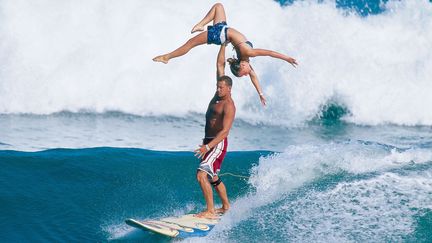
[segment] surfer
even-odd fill
[[[259,83],[258,77],[249,62],[249,57],[264,56],[268,56],[286,61],[296,67],[298,64],[295,59],[286,55],[270,50],[253,48],[252,43],[246,39],[244,35],[235,29],[227,26],[225,11],[223,5],[220,3],[215,3],[205,17],[197,24],[192,28],[191,33],[200,32],[201,33],[193,37],[180,47],[169,53],[155,57],[152,61],[159,62],[168,63],[170,59],[184,55],[190,50],[196,46],[204,44],[213,44],[220,45],[231,42],[236,52],[237,58],[230,58],[227,60],[230,65],[231,72],[237,77],[249,75],[251,81],[258,93],[261,102],[265,107],[266,103],[266,100]],[[207,30],[205,30],[205,26],[213,20],[213,26],[207,26]]]
[[[231,96],[232,79],[224,74],[225,62],[225,45],[222,44],[218,55],[217,68],[217,89],[215,94],[208,106],[206,114],[205,137],[202,144],[199,148],[195,150],[197,157],[202,160],[197,170],[196,176],[203,193],[207,208],[206,210],[196,215],[197,217],[214,218],[218,214],[225,213],[230,207],[225,185],[218,176],[219,171],[227,150],[228,141],[227,137],[234,120],[236,108]],[[222,203],[222,207],[215,210],[213,199],[213,192],[211,186],[213,186],[221,199]]]

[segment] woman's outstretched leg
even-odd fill
[[[226,21],[226,16],[224,8],[222,4],[220,3],[215,3],[204,18],[197,24],[192,28],[191,33],[193,33],[199,31],[204,31],[204,27],[210,22],[213,21],[213,25],[220,22],[225,21]]]
[[[207,42],[207,31],[206,31],[197,35],[190,39],[184,44],[180,47],[173,51],[167,54],[161,55],[154,58],[152,60],[156,62],[162,62],[166,64],[171,59],[185,54],[189,51],[196,46],[204,44],[208,43]]]

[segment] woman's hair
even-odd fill
[[[239,76],[240,64],[240,60],[239,60],[235,58],[228,58],[227,60],[230,66],[230,69],[233,75],[237,76],[235,77],[241,77]]]

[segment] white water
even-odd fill
[[[363,240],[370,241],[399,241],[414,231],[415,227],[414,216],[424,210],[432,210],[432,196],[431,170],[398,173],[410,166],[425,164],[432,162],[432,153],[429,148],[415,148],[403,151],[387,148],[377,144],[366,144],[358,142],[335,144],[289,146],[283,153],[270,157],[260,159],[259,165],[254,168],[250,182],[255,191],[249,195],[238,199],[233,203],[230,211],[208,238],[226,241],[232,240],[230,231],[244,225],[246,221],[253,222],[254,227],[248,231],[255,231],[259,241],[283,239],[298,242],[332,242],[339,241],[346,242]],[[322,191],[306,187],[317,180],[330,176],[336,179],[335,175],[342,172],[364,176],[352,181],[339,181],[328,189]],[[306,188],[307,193],[296,198],[289,198],[298,188]]]
[[[141,115],[167,115],[184,116],[190,112],[203,113],[214,91],[215,58],[218,50],[217,46],[200,46],[183,57],[173,60],[167,65],[152,62],[151,58],[176,48],[190,37],[189,30],[210,8],[212,1],[141,1],[137,0],[115,1],[92,0],[86,1],[43,0],[37,1],[1,0],[0,8],[0,113],[23,113],[48,114],[65,110],[99,112],[114,110]],[[235,79],[233,93],[237,106],[237,116],[251,122],[296,126],[315,117],[329,100],[345,105],[351,113],[346,119],[357,124],[377,124],[390,123],[408,125],[432,125],[432,113],[427,108],[432,102],[430,92],[432,84],[428,75],[432,70],[432,5],[426,0],[398,1],[387,3],[385,13],[365,18],[336,9],[332,0],[319,4],[314,1],[300,1],[291,6],[281,8],[275,1],[242,0],[238,1],[222,1],[226,7],[228,23],[245,34],[258,47],[276,50],[294,56],[301,65],[296,69],[281,61],[263,57],[254,59],[253,63],[268,99],[268,108],[260,108],[258,96],[247,78]]]
[[[368,241],[401,241],[416,229],[415,215],[426,209],[432,210],[432,179],[430,171],[419,175],[415,173],[404,176],[391,173],[386,173],[376,178],[350,183],[341,183],[335,188],[327,192],[305,195],[307,197],[284,204],[276,214],[292,209],[297,212],[293,216],[294,222],[285,229],[285,233],[289,232],[292,238],[304,242],[311,240],[326,242],[340,240],[345,241],[357,241],[361,240]],[[311,231],[301,227],[309,224],[313,225]]]

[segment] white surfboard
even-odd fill
[[[126,224],[136,228],[152,232],[171,237],[187,238],[188,237],[201,237],[207,235],[210,231],[220,220],[220,216],[216,219],[210,219],[195,217],[194,214],[189,214],[178,217],[173,217],[163,218],[156,220],[151,220],[141,221],[133,219],[125,219]]]

